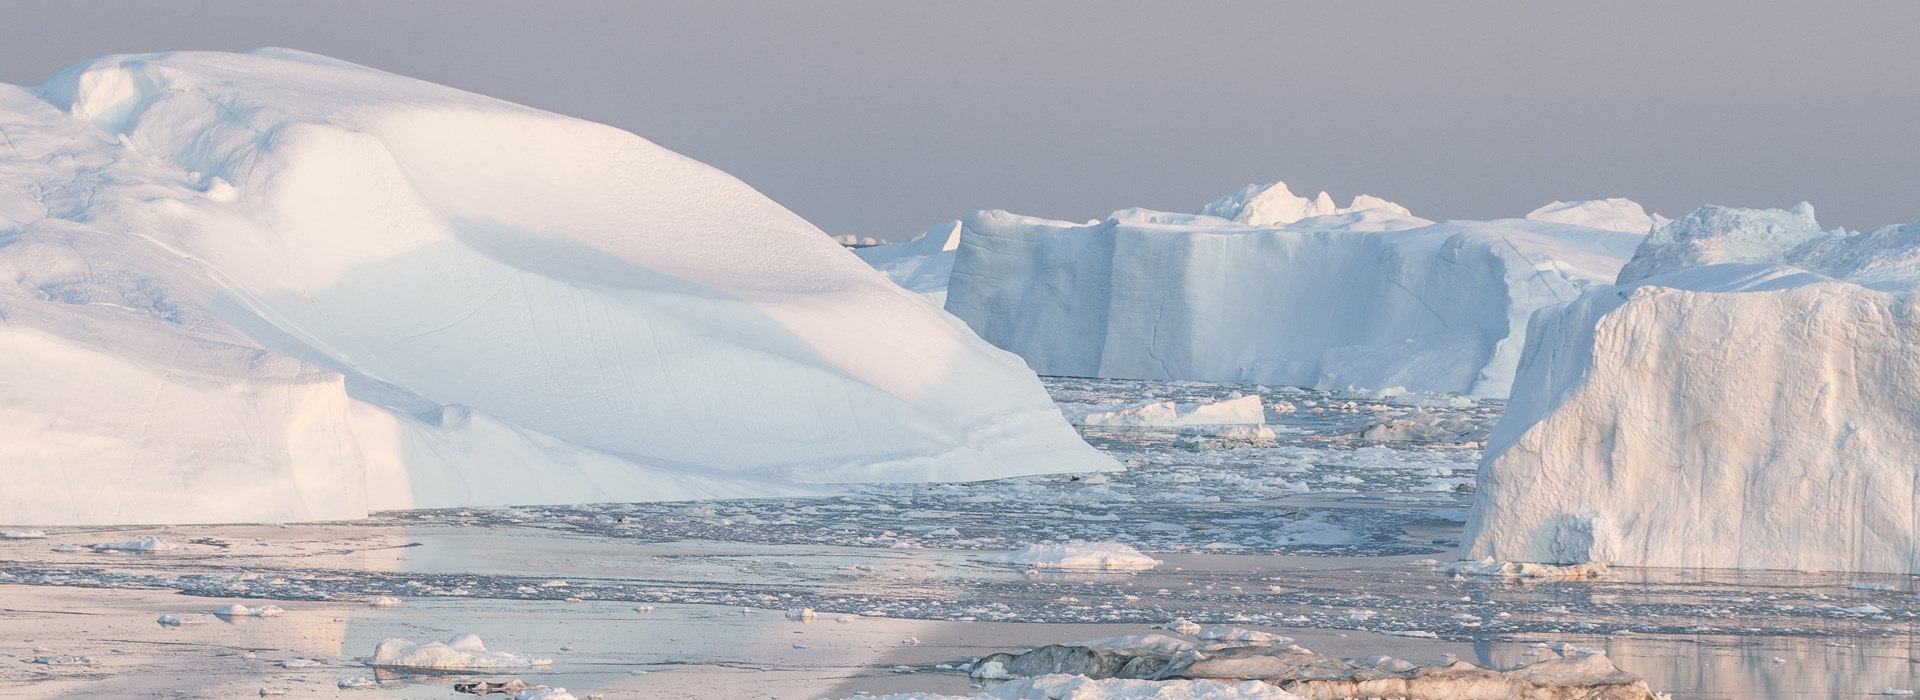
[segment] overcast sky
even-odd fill
[[[1080,220],[1130,206],[1186,211],[1248,183],[1284,180],[1304,194],[1327,190],[1343,201],[1363,191],[1395,200],[1428,218],[1514,217],[1550,200],[1625,196],[1672,217],[1703,203],[1783,207],[1809,199],[1826,225],[1859,228],[1920,218],[1920,3],[1624,2],[1245,2],[683,2],[11,2],[0,26],[0,81],[31,85],[94,55],[176,49],[298,48],[618,126],[731,172],[830,232],[904,238],[934,223],[981,207]]]

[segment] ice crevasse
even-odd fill
[[[1920,573],[1920,336],[1920,223],[1862,232],[1821,231],[1808,205],[1788,211],[1705,207],[1651,234],[1613,286],[1593,289],[1571,304],[1543,311],[1534,324],[1507,411],[1489,439],[1463,546],[1465,556],[1501,560],[1681,567]]]
[[[618,130],[301,52],[268,49],[247,54],[177,53],[104,57],[75,67],[37,87],[0,86],[0,471],[0,522],[30,524],[280,521],[361,517],[370,509],[815,493],[827,482],[977,479],[1114,466],[1072,433],[1029,370],[861,263],[808,223],[728,175]]]

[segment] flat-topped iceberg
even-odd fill
[[[1259,227],[1212,216],[1129,210],[1092,224],[1052,221],[1002,212],[980,212],[964,218],[945,307],[989,341],[1021,355],[1039,374],[1296,385],[1321,388],[1382,387],[1505,397],[1533,311],[1575,298],[1588,286],[1610,282],[1643,236],[1634,233],[1532,219],[1433,222],[1408,215],[1402,208],[1378,206]]]
[[[1342,208],[1324,191],[1313,199],[1296,196],[1282,183],[1249,186],[1189,214],[1131,208],[1084,225],[986,210],[935,227],[914,241],[858,249],[857,254],[906,288],[940,304],[990,342],[1017,353],[1042,375],[1286,384],[1327,389],[1383,388],[1505,397],[1533,310],[1573,299],[1586,287],[1611,282],[1649,229],[1666,220],[1625,199],[1554,202],[1516,220],[1432,222],[1381,198],[1361,194]]]

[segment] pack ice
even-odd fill
[[[1920,223],[1863,232],[1821,231],[1809,205],[1787,211],[1705,207],[1654,232],[1622,271],[1617,286],[1598,288],[1536,319],[1507,411],[1490,437],[1462,550],[1470,558],[1561,563],[1920,573],[1920,422],[1920,311],[1914,304],[1920,281]]]
[[[615,129],[299,52],[267,49],[249,54],[177,53],[104,57],[72,68],[39,87],[0,86],[0,426],[0,523],[41,524],[279,521],[362,517],[369,509],[815,493],[811,482],[977,479],[1112,467],[1063,422],[1030,370],[874,272],[809,224],[728,175]]]
[[[1315,200],[1296,196],[1282,183],[1245,188],[1189,215],[1129,208],[1102,221],[1079,224],[991,211],[978,212],[908,243],[864,249],[860,254],[921,295],[935,298],[931,280],[948,268],[945,308],[990,342],[1021,355],[1041,375],[1283,384],[1324,388],[1387,387],[1505,397],[1531,315],[1537,308],[1574,299],[1587,286],[1610,282],[1657,219],[1626,199],[1552,203],[1521,219],[1433,222],[1413,216],[1401,206],[1365,194],[1340,208],[1323,192]]]

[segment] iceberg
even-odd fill
[[[1357,195],[1346,208],[1337,207],[1330,195],[1323,191],[1312,200],[1293,194],[1284,182],[1251,185],[1208,204],[1199,211],[1198,215],[1220,218],[1253,226],[1272,226],[1290,224],[1306,218],[1349,213],[1368,210],[1378,210],[1402,216],[1412,216],[1405,207],[1371,195]]]
[[[1616,286],[1593,288],[1571,304],[1542,311],[1533,325],[1508,408],[1489,438],[1462,547],[1464,558],[1568,564],[1920,573],[1920,524],[1913,507],[1920,493],[1920,306],[1920,223],[1857,232],[1820,230],[1810,205],[1783,211],[1705,207],[1652,233],[1621,272]]]
[[[1432,222],[1383,205],[1334,212],[1272,225],[1252,225],[1213,215],[1124,210],[1100,222],[1081,224],[988,211],[964,217],[945,307],[988,341],[1021,355],[1039,374],[1292,385],[1328,389],[1402,387],[1408,390],[1504,397],[1509,390],[1532,313],[1537,309],[1572,300],[1589,287],[1611,283],[1644,234],[1534,219]],[[1246,216],[1218,203],[1202,211]]]
[[[1670,222],[1664,217],[1646,212],[1640,204],[1624,198],[1609,198],[1600,200],[1584,200],[1568,202],[1556,201],[1536,209],[1524,217],[1529,220],[1552,222],[1630,233],[1648,233]]]
[[[288,49],[242,54],[192,52],[112,56],[77,65],[38,87],[0,86],[0,354],[0,523],[51,525],[347,519],[381,509],[809,494],[854,481],[968,480],[1118,467],[1079,439],[1019,358],[999,350],[875,272],[816,228],[732,177],[620,130]]]
[[[936,307],[945,307],[948,284],[961,234],[961,222],[954,220],[935,226],[912,240],[901,243],[855,248],[852,252],[900,286],[921,296]]]

